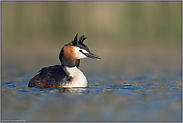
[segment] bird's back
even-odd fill
[[[62,85],[63,85],[68,81],[68,77],[63,69],[61,65],[55,65],[53,66],[45,67],[40,70],[39,69],[39,74],[38,74],[32,78],[29,82],[28,87],[38,87],[42,88],[55,87],[62,87]]]

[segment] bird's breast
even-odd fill
[[[87,79],[86,78],[82,71],[81,71],[76,67],[67,67],[66,69],[69,74],[70,77],[71,75],[72,80],[71,78],[70,82],[69,82],[64,86],[69,87],[87,87],[88,85]]]

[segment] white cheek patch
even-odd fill
[[[79,51],[81,49],[78,47],[74,47],[75,55],[76,58],[78,59],[87,58],[84,54]],[[86,52],[87,54],[87,51],[83,50],[81,50],[85,53]]]

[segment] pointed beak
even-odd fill
[[[96,60],[100,60],[101,58],[94,54],[90,52],[88,53],[84,53],[83,51],[83,54],[89,58],[96,59]]]

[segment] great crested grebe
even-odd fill
[[[65,88],[70,87],[87,87],[88,85],[87,79],[86,78],[84,74],[78,68],[80,63],[80,59],[85,58],[91,58],[99,60],[101,58],[94,54],[90,52],[89,48],[84,44],[83,45],[83,41],[87,38],[83,35],[79,38],[79,42],[77,38],[78,34],[77,33],[74,39],[74,40],[64,46],[61,50],[59,56],[59,60],[60,58],[61,65],[57,65],[41,68],[43,69],[39,70],[39,74],[35,75],[29,82],[28,87],[38,87],[42,88],[57,87],[61,87]]]

